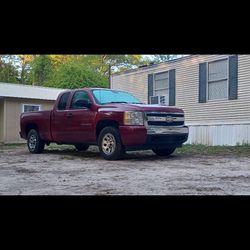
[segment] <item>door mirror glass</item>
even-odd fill
[[[77,109],[84,108],[90,108],[91,106],[91,102],[90,104],[89,100],[79,99],[80,100],[76,100],[73,104],[72,106]]]
[[[88,95],[85,91],[76,91],[73,96],[71,104],[70,109],[75,109],[90,108],[91,106],[91,101]]]

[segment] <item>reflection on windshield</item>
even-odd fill
[[[126,92],[113,90],[103,90],[99,89],[97,90],[93,90],[93,94],[98,104],[117,103],[121,103],[138,104],[142,104],[139,100],[132,95]]]

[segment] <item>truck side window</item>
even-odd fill
[[[91,102],[89,97],[87,93],[84,91],[76,91],[72,99],[71,106],[70,104],[70,109],[79,109],[86,108],[86,107],[82,105],[80,101],[84,101],[88,103],[90,103]]]
[[[58,104],[58,110],[65,110],[66,108],[67,103],[69,96],[70,92],[66,92],[68,93],[64,93],[61,97]]]

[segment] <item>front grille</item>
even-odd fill
[[[146,118],[148,127],[149,126],[180,126],[184,125],[184,114],[180,113],[176,113],[158,112],[149,112],[151,113],[146,113]]]

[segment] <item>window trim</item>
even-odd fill
[[[35,104],[27,103],[23,103],[22,106],[22,113],[25,113],[24,108],[25,105],[32,106],[38,106],[39,108],[39,110],[38,111],[42,111],[42,105],[40,104]],[[27,111],[30,112],[37,112],[37,111]]]
[[[153,74],[153,96],[156,96],[155,92],[161,90],[168,90],[168,100],[169,98],[169,93],[170,95],[169,90],[169,69],[168,71],[158,72]],[[168,79],[167,86],[167,88],[162,88],[156,89],[156,83],[155,76],[161,74],[167,73],[168,74],[168,78],[165,79]]]
[[[229,100],[229,68],[229,56],[226,57],[221,59],[220,59],[209,61],[206,62],[206,66],[207,70],[206,75],[207,80],[206,85],[207,85],[206,90],[206,96],[207,102],[223,101],[228,100]],[[218,80],[209,81],[209,64],[217,62],[219,62],[220,61],[227,61],[227,78],[222,78]],[[213,82],[217,82],[222,81],[225,80],[227,81],[227,96],[225,98],[213,99],[209,99],[209,83]]]

